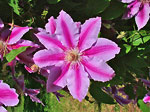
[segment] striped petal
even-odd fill
[[[101,18],[99,17],[95,18],[92,18],[86,21],[81,27],[81,31],[78,45],[79,49],[80,50],[84,51],[84,50],[89,48],[96,42],[98,38],[98,34],[100,30],[101,26]]]
[[[87,60],[82,60],[81,62],[84,66],[87,71],[93,80],[94,79],[96,81],[100,81],[105,82],[111,80],[114,76],[114,72],[112,68],[107,64],[103,61],[102,60],[98,60],[95,58],[91,59],[93,60],[89,60],[85,61]]]
[[[76,24],[74,23],[72,19],[66,12],[62,11],[61,10],[60,14],[57,19],[57,23],[56,34],[58,38],[62,43],[64,45],[71,48],[75,47],[77,45],[79,36],[78,35],[79,31]]]
[[[18,95],[15,90],[15,89],[10,88],[8,84],[4,83],[0,83],[0,102],[6,106],[14,106],[18,104],[19,102]]]
[[[77,64],[75,65],[69,69],[69,73],[70,73],[68,78],[67,79],[67,86],[71,94],[74,98],[79,100],[81,102],[85,97],[88,91],[89,83],[90,85],[90,80],[89,80],[87,72],[85,72],[84,67],[81,65]]]
[[[38,33],[36,34],[35,34],[41,43],[48,49],[59,48],[63,50],[65,50],[66,49],[59,40],[56,39],[56,38],[49,35],[45,33]]]
[[[53,84],[54,81],[58,79],[58,78],[61,74],[61,67],[53,67],[50,69],[50,73],[49,73],[47,82],[46,86],[47,92],[56,92],[58,90],[62,89],[62,88]]]
[[[88,56],[95,57],[101,59],[105,61],[107,61],[115,57],[115,55],[119,53],[120,49],[117,45],[117,44],[110,40],[103,38],[99,38],[95,45],[90,49],[87,50],[83,52],[83,55]]]
[[[38,65],[40,68],[53,65],[58,65],[62,63],[64,59],[64,53],[60,53],[56,51],[58,50],[53,51],[51,50],[41,50],[37,52],[34,54],[34,55],[33,59],[36,65]]]
[[[25,33],[29,31],[30,28],[28,27],[14,27],[10,35],[8,42],[9,46],[11,44],[13,44],[19,41]]]
[[[138,29],[139,30],[144,27],[147,23],[150,17],[150,5],[147,3],[143,5],[143,7],[138,13],[135,18],[135,19]]]
[[[123,19],[127,19],[131,18],[135,15],[137,14],[140,9],[140,7],[142,3],[137,1],[136,1],[132,3],[127,6],[127,12],[123,15]]]
[[[48,22],[45,26],[46,31],[50,33],[51,35],[55,33],[56,29],[56,23],[54,17],[52,15],[52,18],[51,16],[49,20],[48,18]]]
[[[63,88],[66,86],[67,82],[68,73],[69,75],[70,73],[69,69],[70,67],[70,63],[67,64],[66,63],[63,67],[62,65],[62,72],[60,76],[58,77],[56,81],[55,80],[53,84]]]

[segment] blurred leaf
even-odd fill
[[[150,112],[150,106],[148,106],[148,105],[144,103],[142,99],[138,100],[138,104],[139,108],[143,111],[141,112]]]
[[[110,20],[114,19],[118,17],[122,14],[123,14],[125,9],[124,4],[119,1],[115,0],[117,1],[113,0],[112,0],[109,7],[107,7],[104,11],[103,13],[102,11],[101,17],[106,20]]]
[[[5,55],[7,56],[5,56],[8,62],[10,62],[14,59],[15,59],[16,56],[25,51],[28,47],[29,46],[24,46],[26,47],[19,47],[21,48],[11,50],[8,54]]]
[[[16,0],[10,0],[10,1],[9,5],[13,8],[14,12],[18,15],[20,15],[19,8],[20,10],[18,3],[20,1]]]
[[[55,4],[61,1],[62,0],[48,0],[46,1],[50,4]]]
[[[101,90],[100,86],[96,84],[93,82],[90,86],[90,87],[89,91],[93,98],[99,103],[113,104],[115,104],[114,99],[110,96]]]
[[[110,3],[111,0],[87,0],[86,3],[84,3],[82,7],[80,6],[78,11],[79,11],[83,14],[89,17],[95,15],[96,15],[100,13],[106,9],[106,7],[108,7]]]

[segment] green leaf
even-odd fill
[[[48,0],[46,1],[50,4],[55,4],[61,1],[62,0]]]
[[[110,0],[87,0],[83,7],[80,7],[79,10],[80,11],[84,13],[85,15],[86,13],[86,16],[90,17],[91,16],[96,15],[100,13],[106,9],[109,5],[110,4]]]
[[[141,112],[150,112],[150,106],[148,106],[148,105],[144,103],[142,99],[138,100],[138,104],[139,108],[143,111]]]
[[[21,48],[11,50],[8,54],[5,55],[7,56],[5,56],[8,62],[11,62],[14,58],[15,60],[15,57],[26,50],[29,46],[24,46],[26,47],[19,47]]]
[[[106,20],[111,20],[116,18],[123,14],[125,9],[124,4],[119,1],[116,1],[112,0],[109,7],[107,7],[103,13],[101,15],[102,18]]]
[[[149,41],[150,40],[150,36],[146,36],[144,37],[143,38],[143,42],[145,43]]]
[[[20,15],[19,8],[20,10],[20,8],[18,4],[19,1],[17,0],[11,0],[9,4],[13,9],[16,14],[19,15]]]
[[[113,104],[115,104],[114,99],[107,94],[101,90],[100,86],[96,84],[93,82],[90,86],[90,87],[89,91],[93,98],[99,103]]]
[[[131,46],[127,44],[123,44],[123,46],[124,46],[126,50],[125,49],[126,54],[129,53],[130,49],[131,51]]]

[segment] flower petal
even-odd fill
[[[0,106],[0,112],[9,112],[2,106]]]
[[[0,19],[0,31],[4,26],[3,21]]]
[[[9,35],[10,35],[10,31],[7,27],[6,29],[3,29],[0,35],[1,39],[0,37],[0,40],[5,41],[7,40]]]
[[[139,30],[144,27],[147,23],[150,17],[149,13],[150,15],[150,7],[148,3],[146,4],[144,4],[143,7],[138,13],[135,18],[135,19],[138,29]]]
[[[14,27],[10,35],[8,42],[9,46],[11,44],[13,44],[20,40],[25,33],[29,31],[30,28],[28,27]]]
[[[56,29],[56,23],[54,17],[52,15],[52,18],[51,16],[49,20],[48,18],[48,22],[45,26],[46,31],[50,33],[51,35],[55,33]]]
[[[27,40],[20,39],[18,42],[9,46],[8,45],[9,49],[17,49],[21,47],[29,46],[34,48],[35,49],[39,48],[39,45],[36,44],[31,41]]]
[[[90,85],[90,80],[89,80],[87,72],[85,72],[84,67],[82,65],[76,64],[77,65],[73,66],[69,69],[69,73],[70,73],[67,79],[67,86],[71,94],[74,98],[79,100],[81,102],[85,97],[88,91],[89,83]]]
[[[52,83],[63,88],[66,86],[67,82],[68,73],[69,74],[71,73],[68,71],[70,67],[70,63],[66,64],[65,63],[63,67],[62,65],[62,72],[60,76],[58,77],[56,81],[53,82],[55,83]]]
[[[115,54],[118,54],[120,50],[120,49],[117,45],[117,44],[110,40],[103,38],[99,38],[95,45],[90,49],[87,50],[83,52],[83,55],[87,56],[96,57],[105,61],[107,61],[115,57]]]
[[[58,51],[46,50],[41,50],[37,52],[34,54],[34,55],[33,59],[36,65],[38,65],[40,68],[53,65],[57,65],[61,63],[64,59],[64,53],[58,53]]]
[[[126,3],[130,3],[136,0],[121,0],[121,2]]]
[[[115,75],[113,69],[107,64],[103,61],[102,60],[98,60],[95,58],[91,59],[93,60],[82,60],[81,62],[85,67],[87,71],[93,80],[94,79],[96,81],[100,81],[105,82],[111,80],[114,76]]]
[[[127,12],[123,15],[123,19],[127,19],[131,18],[135,15],[137,14],[140,9],[140,7],[142,3],[137,1],[135,1],[133,2],[127,6]]]
[[[101,18],[99,17],[95,18],[92,18],[86,21],[81,27],[81,31],[78,45],[80,51],[81,49],[82,51],[89,48],[96,42],[98,38],[98,34],[100,30],[101,26]]]
[[[146,95],[143,100],[145,102],[143,103],[148,103],[149,102],[150,104],[150,96],[148,95]]]
[[[79,32],[77,31],[79,31],[76,24],[74,23],[72,19],[67,13],[62,10],[60,13],[60,14],[57,19],[57,23],[56,34],[58,38],[62,43],[64,45],[68,47],[71,47],[72,48],[76,46],[77,45],[79,36],[78,35]]]
[[[8,84],[4,83],[0,83],[0,102],[4,104],[6,106],[13,106],[17,105],[19,101],[18,96],[18,95],[15,90],[15,89],[10,88]]]
[[[62,88],[58,86],[53,84],[53,83],[57,78],[58,80],[58,78],[61,74],[61,67],[53,67],[50,69],[50,73],[49,73],[47,82],[46,86],[47,92],[56,92],[58,90],[62,89]]]
[[[58,40],[54,37],[51,36],[45,33],[40,33],[42,32],[35,34],[41,43],[48,49],[59,48],[63,50],[65,50],[66,49],[59,40]]]

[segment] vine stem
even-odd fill
[[[12,21],[10,30],[10,34],[9,33],[8,37],[6,41],[6,44],[4,49],[4,53],[3,58],[6,54],[6,53],[8,41],[10,39],[10,35],[12,31],[14,26],[14,21],[13,14],[13,10],[12,13]]]

